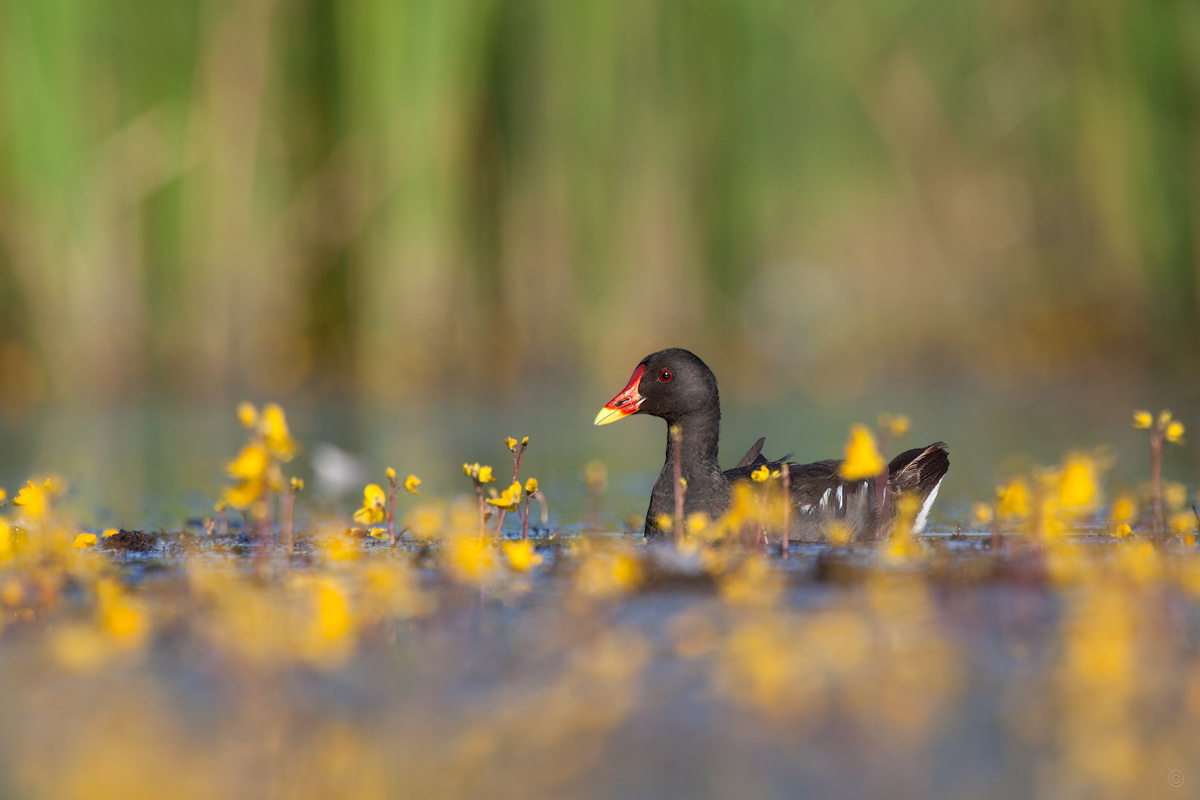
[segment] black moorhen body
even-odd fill
[[[884,538],[891,533],[894,504],[890,501],[901,493],[913,493],[921,504],[913,529],[920,533],[949,464],[947,449],[942,442],[904,452],[891,461],[881,503],[873,479],[848,481],[839,476],[840,460],[827,460],[805,465],[766,460],[760,453],[765,439],[760,439],[732,470],[721,470],[718,461],[720,410],[717,382],[712,372],[695,354],[683,349],[666,349],[646,357],[638,365],[625,389],[604,407],[594,420],[597,426],[639,413],[662,417],[670,426],[680,426],[681,472],[686,482],[684,513],[706,512],[714,520],[728,508],[733,481],[750,478],[751,471],[766,463],[772,470],[786,466],[789,471],[792,510],[789,540],[810,542],[823,540],[822,523],[840,518],[850,526],[856,541]],[[644,529],[648,538],[662,534],[654,522],[661,514],[673,515],[675,510],[673,483],[676,441],[668,434],[665,464],[652,493]]]

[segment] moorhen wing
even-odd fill
[[[654,520],[676,512],[673,487],[675,448],[681,448],[681,471],[687,485],[684,501],[685,515],[703,511],[713,519],[719,518],[729,505],[733,482],[749,478],[753,470],[765,464],[773,470],[786,466],[789,471],[792,510],[789,540],[810,542],[823,540],[823,524],[838,518],[850,526],[855,541],[884,538],[890,534],[895,504],[890,501],[901,493],[913,493],[921,505],[914,523],[914,533],[922,531],[942,480],[949,467],[948,451],[942,442],[904,452],[890,462],[882,499],[876,496],[876,480],[846,480],[840,476],[838,460],[827,460],[805,465],[789,463],[786,458],[770,462],[760,454],[765,440],[761,438],[734,468],[722,471],[718,462],[720,407],[716,377],[700,358],[684,349],[667,349],[647,356],[638,364],[627,386],[599,411],[594,424],[603,425],[634,414],[647,414],[663,418],[669,427],[680,427],[679,444],[668,432],[665,464],[652,492],[644,529],[648,538],[662,534]]]

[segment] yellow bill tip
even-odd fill
[[[595,418],[594,425],[598,426],[608,424],[630,415],[621,409],[615,409],[603,407],[599,412]]]

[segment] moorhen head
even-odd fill
[[[673,348],[650,354],[637,365],[626,387],[599,411],[594,423],[601,426],[638,413],[661,417],[669,424],[665,463],[653,490],[644,525],[648,538],[663,533],[655,523],[662,515],[674,515],[674,466],[678,447],[682,477],[686,480],[684,515],[703,512],[715,520],[728,508],[733,481],[749,479],[752,470],[762,465],[788,470],[790,502],[795,512],[787,535],[794,541],[820,541],[827,521],[837,518],[849,524],[856,540],[880,538],[890,535],[895,511],[895,498],[902,493],[914,495],[921,504],[913,530],[920,532],[949,464],[946,447],[940,442],[897,455],[877,480],[844,480],[840,474],[840,461],[828,460],[802,465],[783,460],[769,461],[761,455],[762,439],[730,470],[721,470],[718,461],[720,406],[716,377],[702,360],[687,350]],[[670,434],[670,427],[679,427],[678,440]]]

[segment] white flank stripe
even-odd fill
[[[843,487],[839,485],[836,491],[838,508],[843,508],[844,504],[843,499]]]
[[[941,479],[927,497],[913,525],[913,533],[918,534],[923,532],[927,519],[928,514],[937,496],[940,487]]]

